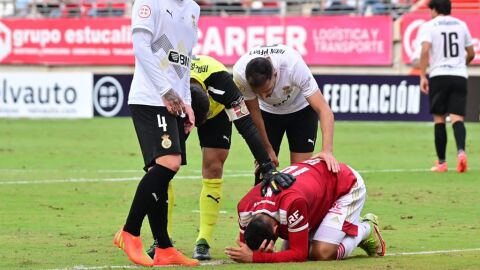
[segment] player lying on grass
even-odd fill
[[[237,207],[239,218],[240,238],[237,242],[238,247],[227,247],[225,253],[234,261],[244,263],[264,263],[305,261],[309,258],[313,260],[339,260],[348,257],[357,246],[363,249],[371,256],[384,256],[386,247],[379,230],[377,216],[370,213],[360,219],[360,214],[366,198],[366,189],[362,177],[354,170],[345,164],[340,164],[340,171],[336,174],[329,171],[325,162],[320,159],[312,159],[302,162],[293,164],[282,171],[296,176],[296,181],[291,187],[277,194],[270,192],[263,198],[260,193],[260,185],[254,186],[240,201]],[[278,237],[285,240],[281,251],[274,252],[274,244]]]

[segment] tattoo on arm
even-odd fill
[[[178,103],[180,102],[180,98],[176,92],[172,89],[169,89],[164,95],[165,100],[170,101],[168,102]]]

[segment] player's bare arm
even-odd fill
[[[320,158],[325,161],[329,170],[336,173],[340,170],[339,164],[333,154],[333,145],[334,123],[334,118],[333,113],[324,98],[319,89],[314,94],[307,98],[307,100],[311,106],[317,113],[319,115],[320,123],[322,134],[322,147],[321,152],[313,156],[313,158]]]
[[[432,45],[428,42],[423,42],[422,45],[420,60],[420,89],[424,94],[428,94],[429,92],[429,83],[427,78],[426,75],[428,65],[429,57],[429,53],[431,46]]]
[[[167,108],[168,112],[174,115],[179,116],[183,114],[185,109],[185,105],[182,99],[173,89],[169,89],[162,97]]]
[[[475,57],[475,53],[473,45],[471,46],[466,47],[467,56],[466,59],[466,64],[468,65],[472,62]]]
[[[191,106],[187,104],[185,104],[184,107],[184,111],[187,117],[186,121],[185,122],[185,132],[186,134],[190,133],[195,125],[195,116],[193,110]]]

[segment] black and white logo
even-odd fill
[[[179,65],[185,67],[190,68],[190,62],[191,60],[189,56],[178,52],[173,50],[169,50],[168,55],[168,59],[172,64]]]
[[[106,76],[98,80],[94,87],[93,100],[95,108],[99,114],[105,117],[112,117],[117,115],[122,108],[124,100],[124,96],[123,89],[121,85],[118,80],[111,76]]]

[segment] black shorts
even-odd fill
[[[304,153],[309,153],[314,151],[315,144],[317,136],[318,124],[318,115],[309,105],[307,107],[297,112],[282,115],[269,113],[262,110],[262,115],[269,140],[276,154],[278,155],[283,136],[286,131],[289,144],[289,149],[291,152]]]
[[[430,113],[437,115],[454,114],[464,116],[466,112],[467,84],[467,79],[460,76],[436,76],[429,79],[429,91]]]
[[[226,149],[230,149],[231,142],[232,124],[229,119],[225,111],[223,111],[212,118],[207,120],[202,126],[198,127],[197,131],[201,147],[216,148]]]
[[[141,105],[129,105],[135,129],[140,145],[145,165],[144,170],[147,171],[147,169],[155,164],[155,159],[161,156],[176,154],[181,154],[182,160],[182,165],[186,165],[186,154],[185,147],[186,135],[184,131],[184,118],[176,117],[168,112],[166,107]]]

